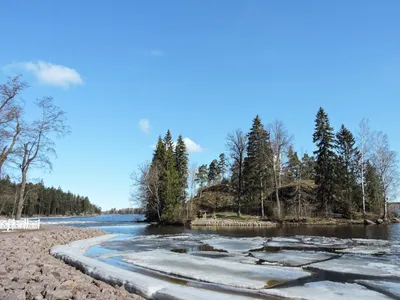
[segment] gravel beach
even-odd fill
[[[96,237],[106,233],[96,229],[73,228],[69,227],[44,226],[42,229],[33,231],[4,233],[0,233],[0,299],[18,300],[23,299],[95,299],[105,299],[109,300],[116,299],[144,299],[139,296],[130,294],[123,288],[111,286],[101,281],[96,280],[67,265],[49,254],[50,248],[55,245],[67,244],[73,241]]]

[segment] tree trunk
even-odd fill
[[[26,185],[27,176],[27,172],[25,171],[22,172],[22,177],[20,190],[19,193],[19,197],[15,219],[18,220],[21,218],[23,208],[24,204],[24,196]]]
[[[361,159],[361,176],[362,194],[362,209],[363,217],[365,220],[366,216],[366,198],[365,191],[364,174],[364,155],[362,152]]]
[[[274,172],[275,190],[276,201],[277,209],[277,218],[280,219],[281,219],[281,208],[279,196],[279,185],[277,173],[276,169],[276,165],[274,168]]]
[[[384,199],[384,212],[383,219],[386,221],[388,218],[388,207],[387,198],[385,194]]]
[[[241,217],[241,196],[238,196],[238,208],[237,213],[238,217]]]
[[[261,188],[260,192],[261,210],[261,215],[263,219],[264,217],[264,201],[263,203],[264,197],[263,185],[263,181],[261,178],[260,182],[260,186]]]

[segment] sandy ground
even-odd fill
[[[116,299],[144,299],[140,296],[129,294],[125,289],[118,287],[113,287],[101,281],[96,280],[67,265],[49,254],[50,248],[55,245],[67,244],[73,241],[99,236],[106,233],[96,229],[88,229],[54,226],[46,226],[42,229],[33,231],[5,233],[0,233],[0,299],[16,300],[21,299],[93,299],[105,299],[109,300]]]

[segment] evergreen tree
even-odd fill
[[[366,198],[366,205],[367,210],[377,213],[381,213],[381,208],[383,205],[383,186],[376,169],[371,163],[370,161],[367,161],[366,166],[365,176]]]
[[[196,172],[196,177],[195,181],[200,187],[201,189],[208,181],[208,168],[206,164],[202,164],[198,169],[197,174]]]
[[[223,180],[225,177],[225,175],[227,167],[227,163],[225,158],[225,154],[223,153],[222,152],[219,156],[218,166],[220,174],[220,180]]]
[[[147,188],[144,189],[143,193],[145,193],[146,200],[145,211],[145,215],[148,221],[160,221],[160,215],[164,209],[165,205],[163,190],[165,186],[163,183],[165,174],[165,167],[166,147],[164,142],[160,136],[159,136],[153,156],[149,171],[144,174],[146,178],[142,178],[145,185],[149,185],[150,181],[149,175],[156,176],[158,178],[151,178],[154,186],[154,182],[158,181],[159,182],[157,190],[156,192],[151,191]]]
[[[162,194],[162,198],[164,202],[164,208],[162,213],[162,217],[163,221],[168,222],[175,222],[180,219],[181,207],[181,200],[179,176],[178,171],[176,167],[176,160],[174,150],[174,145],[170,131],[168,130],[164,139],[165,149],[166,149],[164,163],[164,168]]]
[[[316,199],[320,207],[320,211],[324,211],[326,217],[329,213],[334,200],[334,189],[335,185],[334,168],[335,164],[334,141],[333,129],[330,125],[329,119],[323,108],[320,108],[317,114],[315,122],[315,131],[313,135],[313,142],[316,143],[317,149],[314,153],[316,155],[315,176],[315,182],[317,186],[317,192]]]
[[[188,160],[189,162],[186,146],[181,135],[179,135],[176,145],[175,150],[176,162],[176,166],[178,173],[179,177],[180,197],[181,202],[184,203],[186,199],[187,194],[186,194],[188,175]]]
[[[294,151],[292,146],[290,146],[288,150],[288,155],[287,153],[288,160],[286,164],[285,173],[285,180],[287,183],[291,183],[299,179],[301,170],[302,164],[298,157],[297,152]]]
[[[301,162],[302,166],[302,179],[307,180],[314,180],[315,178],[315,160],[314,156],[310,156],[306,153],[305,153],[302,158]]]
[[[220,171],[219,168],[218,162],[215,158],[210,164],[209,166],[208,173],[208,181],[210,184],[214,184],[218,179]]]
[[[247,156],[245,160],[245,169],[246,179],[245,179],[247,190],[251,190],[257,193],[261,209],[261,215],[264,216],[264,193],[267,187],[267,183],[270,177],[270,172],[269,172],[272,153],[269,146],[269,134],[264,128],[264,127],[258,114],[253,120],[253,124],[248,135],[247,152]]]
[[[337,209],[343,213],[347,217],[351,216],[351,211],[354,204],[353,199],[354,191],[356,187],[356,172],[358,155],[358,151],[355,145],[355,139],[351,132],[343,125],[342,125],[336,136],[335,144],[337,152],[336,178],[337,190],[340,195],[338,198]]]

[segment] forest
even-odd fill
[[[234,212],[239,216],[243,214],[257,215],[262,218],[280,220],[287,216],[298,218],[307,217],[337,217],[349,219],[360,217],[365,219],[369,213],[388,219],[387,202],[396,199],[399,179],[397,153],[391,150],[387,135],[382,132],[370,130],[368,119],[362,119],[354,135],[344,124],[336,131],[332,128],[328,115],[322,107],[316,114],[314,131],[310,137],[316,146],[312,154],[306,153],[299,154],[295,149],[293,138],[282,121],[276,120],[265,126],[258,114],[253,120],[249,132],[237,128],[226,136],[226,153],[222,153],[208,164],[203,164],[198,167],[189,167],[189,157],[181,135],[174,143],[169,129],[164,138],[159,137],[151,162],[141,165],[133,175],[134,187],[132,194],[133,201],[145,210],[147,220],[165,223],[180,223],[194,218],[202,213]]]
[[[88,198],[77,195],[57,189],[45,187],[43,182],[37,183],[28,182],[29,171],[33,169],[52,170],[52,158],[56,157],[55,140],[63,137],[71,132],[66,122],[66,113],[56,105],[52,97],[46,97],[38,98],[34,103],[39,113],[36,118],[31,121],[24,119],[25,107],[26,102],[22,99],[23,93],[29,86],[27,82],[23,81],[21,76],[9,77],[7,82],[0,84],[0,215],[5,215],[19,219],[23,216],[43,215],[47,216],[56,215],[68,215],[97,214],[101,212],[100,208],[90,203]]]

